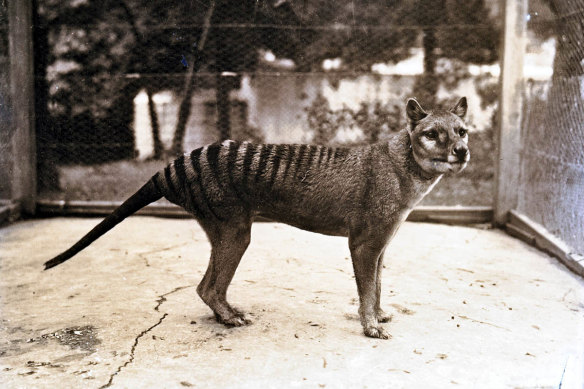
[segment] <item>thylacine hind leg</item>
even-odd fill
[[[242,217],[237,220],[231,220],[223,222],[217,222],[210,226],[202,223],[212,247],[210,261],[204,277],[197,288],[197,292],[201,298],[213,311],[218,321],[228,326],[242,326],[250,323],[243,314],[230,306],[226,299],[227,290],[242,257],[250,242],[251,222],[249,218]]]

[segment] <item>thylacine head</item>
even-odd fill
[[[406,106],[406,112],[408,120],[408,130],[413,156],[419,166],[425,173],[433,176],[448,173],[457,173],[465,168],[470,158],[468,146],[468,129],[463,119],[467,111],[467,99],[463,96],[451,110],[437,110],[428,112],[423,109],[415,99],[409,99]]]

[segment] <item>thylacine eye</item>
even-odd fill
[[[468,131],[465,129],[462,128],[458,130],[458,133],[460,137],[464,137],[466,136]]]
[[[438,132],[435,130],[431,130],[427,132],[424,135],[427,139],[434,140],[438,138]]]

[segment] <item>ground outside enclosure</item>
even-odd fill
[[[357,293],[346,239],[312,234],[279,224],[255,223],[250,244],[227,295],[233,304],[247,313],[253,323],[247,327],[229,329],[216,323],[208,309],[194,291],[206,268],[210,247],[201,228],[193,221],[138,216],[129,218],[76,257],[60,266],[43,273],[41,263],[68,247],[101,219],[91,218],[54,218],[19,222],[0,228],[0,383],[3,388],[45,387],[74,388],[127,388],[150,387],[181,388],[265,387],[338,388],[582,388],[584,341],[584,283],[554,259],[499,231],[482,226],[462,227],[433,224],[405,223],[386,252],[381,305],[394,316],[385,326],[393,337],[387,341],[363,337],[357,314]]]

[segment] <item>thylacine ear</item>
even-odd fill
[[[420,105],[415,98],[410,98],[407,102],[406,108],[406,112],[408,120],[410,124],[414,125],[428,115]]]
[[[466,97],[462,97],[458,102],[458,103],[449,111],[455,114],[461,118],[464,118],[467,112],[468,104],[467,106],[467,101]]]

